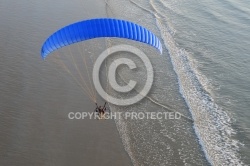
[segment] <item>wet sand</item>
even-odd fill
[[[1,26],[0,27],[0,53],[1,57],[0,66],[0,78],[1,76],[0,88],[0,165],[7,165],[16,166],[25,165],[30,166],[54,165],[58,166],[67,165],[113,166],[132,165],[130,158],[124,149],[123,145],[115,124],[114,120],[71,120],[67,117],[69,112],[92,112],[95,107],[94,103],[89,100],[87,96],[80,92],[79,88],[69,75],[64,72],[58,72],[59,68],[53,64],[50,60],[42,61],[40,57],[40,48],[43,42],[53,31],[62,26],[80,20],[97,17],[106,17],[105,3],[103,1],[95,0],[52,1],[19,1],[15,3],[1,0],[0,13]],[[97,55],[104,50],[104,47],[98,47]],[[98,42],[104,45],[104,40]],[[96,48],[93,45],[92,51]]]

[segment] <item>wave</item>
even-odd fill
[[[142,10],[149,13],[154,17],[164,43],[165,47],[164,49],[168,51],[175,72],[178,79],[179,86],[179,90],[187,105],[194,121],[193,126],[195,132],[199,140],[201,147],[205,154],[207,160],[213,165],[243,165],[238,153],[239,147],[239,142],[231,137],[236,133],[231,126],[231,122],[232,120],[229,115],[216,104],[210,94],[206,91],[206,87],[209,81],[207,80],[205,76],[200,74],[192,62],[187,51],[178,47],[173,37],[175,33],[174,26],[161,8],[165,8],[169,3],[162,0],[159,2],[151,0],[149,6],[145,6],[133,0],[129,1]],[[129,130],[126,127],[126,122],[120,121],[116,121],[117,127],[123,141],[126,150],[131,158],[134,165],[140,165],[137,160],[133,155],[133,150],[130,138],[128,135]],[[176,9],[170,6],[167,10],[171,10],[171,13],[178,11],[175,15],[185,17]],[[157,3],[165,4],[157,6]],[[115,3],[119,3],[116,0]]]
[[[200,143],[208,161],[213,165],[244,165],[240,159],[238,154],[239,146],[239,142],[231,137],[236,133],[231,126],[231,119],[228,114],[224,111],[215,103],[213,99],[205,89],[204,87],[206,84],[206,79],[201,79],[205,77],[200,75],[191,62],[188,52],[183,49],[177,47],[173,37],[168,28],[169,27],[166,22],[162,21],[167,19],[165,16],[162,20],[162,14],[158,14],[157,11],[158,11],[154,1],[151,0],[150,2],[155,11],[154,14],[156,19],[156,23],[161,33],[162,38],[167,49],[168,49],[171,60],[176,74],[178,78],[180,92],[185,100],[188,106],[193,118],[194,122],[193,126]]]

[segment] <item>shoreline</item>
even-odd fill
[[[57,66],[50,59],[42,60],[39,55],[41,44],[46,38],[50,34],[57,28],[75,20],[106,16],[106,6],[105,2],[97,0],[87,0],[83,2],[82,0],[75,0],[71,1],[56,1],[51,4],[40,1],[9,3],[3,3],[3,7],[1,12],[6,13],[1,18],[3,25],[0,29],[2,40],[1,44],[10,49],[2,49],[3,63],[1,67],[9,72],[2,72],[2,84],[0,88],[3,97],[1,102],[0,141],[0,165],[74,165],[116,165],[123,166],[132,165],[132,162],[128,154],[125,150],[114,120],[70,120],[67,116],[70,111],[86,111],[91,112],[95,109],[95,105],[88,98],[80,92],[80,89],[70,76],[63,71],[59,73],[56,70]],[[86,44],[86,49],[94,50],[97,56],[106,47],[103,41],[103,47],[98,47],[101,41],[94,45]],[[91,54],[86,51],[86,55]]]

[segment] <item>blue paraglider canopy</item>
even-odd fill
[[[141,26],[131,22],[123,20],[107,18],[97,18],[99,19],[94,19],[77,22],[62,28],[51,35],[44,43],[41,50],[41,54],[42,58],[46,58],[48,54],[60,48],[74,43],[79,42],[90,39],[102,37],[111,37],[124,38],[141,42],[147,44],[156,48],[162,53],[162,46],[160,40],[151,32],[145,28]]]

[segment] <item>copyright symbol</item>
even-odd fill
[[[134,104],[141,100],[147,95],[151,88],[153,81],[153,68],[151,63],[148,57],[142,51],[135,47],[128,45],[117,45],[112,47],[111,47],[102,52],[100,56],[97,59],[94,65],[93,72],[93,82],[96,90],[102,98],[110,103],[115,104],[113,105],[125,106]],[[128,52],[132,53],[140,58],[144,64],[146,68],[147,72],[147,77],[146,82],[144,87],[137,95],[127,99],[119,99],[109,95],[105,91],[102,87],[100,82],[99,75],[101,65],[108,56],[120,51],[124,52]],[[137,83],[136,81],[132,80],[129,81],[127,85],[123,86],[121,86],[117,83],[116,78],[116,71],[118,67],[119,66],[124,64],[128,66],[130,70],[137,68],[136,64],[130,59],[126,58],[120,58],[115,60],[114,60],[109,67],[108,72],[108,79],[111,86],[114,90],[120,93],[127,93],[134,89]]]

